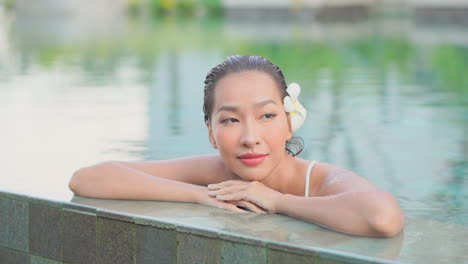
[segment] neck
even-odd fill
[[[286,194],[286,193],[300,196],[304,196],[304,184],[303,173],[301,173],[301,160],[290,155],[285,152],[285,156],[268,177],[265,178],[260,181],[266,186],[270,188]]]

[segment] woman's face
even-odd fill
[[[208,125],[210,141],[214,147],[218,149],[225,165],[238,176],[246,180],[261,180],[270,174],[287,154],[285,150],[286,140],[290,139],[292,135],[287,116],[283,106],[283,100],[278,86],[272,77],[266,73],[257,71],[247,71],[245,72],[229,74],[218,81],[214,93],[214,99],[210,124]]]

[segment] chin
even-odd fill
[[[244,180],[249,181],[260,181],[264,179],[266,177],[265,172],[259,169],[255,168],[246,168],[248,169],[243,169],[239,171],[236,173],[237,175],[238,176]]]

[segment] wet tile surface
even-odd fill
[[[29,250],[29,212],[28,203],[20,201],[10,199],[6,198],[0,198],[0,246],[16,249],[21,251],[28,252]]]
[[[445,260],[455,263],[468,263],[468,255],[464,254],[468,246],[468,227],[460,224],[442,222],[434,220],[417,218],[407,218],[404,233],[391,238],[371,238],[351,236],[326,229],[305,221],[278,214],[239,214],[215,208],[189,203],[93,199],[75,196],[70,203],[78,203],[67,207],[76,209],[85,206],[86,212],[95,212],[94,207],[109,210],[113,213],[123,212],[125,217],[132,217],[136,223],[151,226],[158,226],[158,221],[161,228],[172,230],[176,229],[185,234],[195,236],[203,236],[204,232],[217,233],[217,239],[263,247],[268,246],[269,250],[285,251],[300,258],[304,251],[318,252],[320,256],[329,256],[325,258],[320,258],[321,262],[334,263],[339,262],[343,259],[360,260],[370,263],[426,263]],[[28,203],[23,203],[23,210],[7,216],[20,221],[8,220],[8,225],[0,225],[0,230],[5,234],[16,228],[20,234],[27,234],[16,225],[23,221],[23,227],[31,224],[27,221],[24,225],[24,221],[30,211],[24,210]],[[17,194],[8,196],[1,195],[1,210],[6,211],[19,204],[12,205],[10,201]],[[134,259],[136,250],[134,247],[129,259]],[[1,243],[13,243],[3,237]],[[0,220],[6,222],[7,217],[2,214]],[[278,244],[278,248],[269,247],[273,244]],[[18,243],[21,238],[15,243],[24,245],[29,243]],[[117,254],[108,258],[118,258]],[[107,258],[103,252],[102,259]],[[29,241],[35,241],[30,236]],[[439,241],[446,241],[442,245]],[[121,244],[121,248],[127,247]]]
[[[30,243],[30,253],[36,255],[58,260],[61,260],[61,234],[60,230],[61,222],[61,209],[35,204],[30,204],[29,209],[29,219],[30,235],[29,239]]]
[[[63,209],[62,214],[62,247],[63,261],[78,264],[82,263],[85,264],[91,264],[96,263],[97,221],[96,215],[88,213],[71,210]]]
[[[236,263],[240,264],[247,263],[253,263],[257,264],[266,263],[267,258],[266,257],[266,249],[263,247],[253,246],[241,243],[237,243],[226,241],[222,241],[221,258],[221,263],[231,263],[235,264]]]
[[[30,261],[30,256],[25,253],[17,251],[12,249],[0,247],[0,263],[13,263],[11,264],[20,263],[29,263]]]
[[[50,259],[38,256],[31,256],[31,264],[60,264],[64,262],[57,261]]]
[[[271,264],[281,264],[285,263],[292,264],[316,264],[320,263],[315,256],[307,256],[290,253],[285,252],[276,250],[270,250],[272,249],[268,250],[268,263]]]
[[[134,263],[135,259],[135,225],[127,222],[123,222],[115,220],[98,217],[97,226],[97,263],[107,263],[111,264],[116,263]]]
[[[179,244],[178,253],[178,263],[182,264],[201,263],[219,263],[221,255],[221,241],[217,239],[209,238],[196,235],[182,233],[178,233],[177,236],[178,246]]]
[[[463,225],[418,218],[408,218],[404,232],[396,237],[379,239],[353,236],[332,231],[302,220],[278,214],[239,214],[215,208],[189,203],[93,199],[75,196],[71,202],[118,212],[123,212],[127,215],[135,214],[135,222],[146,225],[153,219],[160,221],[165,228],[176,228],[185,232],[196,234],[198,230],[193,232],[189,229],[217,230],[220,238],[234,242],[240,242],[254,246],[263,246],[267,243],[281,243],[287,246],[285,250],[289,252],[301,256],[297,248],[310,249],[318,249],[319,253],[327,252],[333,255],[343,255],[352,259],[365,259],[369,261],[381,263],[427,263],[437,260],[447,260],[453,263],[468,263],[468,255],[464,254],[468,246],[468,227]],[[448,241],[442,245],[437,245],[440,241]],[[330,261],[334,262],[333,257]]]
[[[136,225],[136,257],[137,263],[145,264],[160,263],[176,263],[177,259],[177,247],[176,230],[164,229],[148,226]]]

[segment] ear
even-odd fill
[[[212,127],[210,123],[209,124],[209,120],[206,124],[208,129],[208,133],[209,139],[210,142],[213,147],[213,148],[218,149],[215,139],[214,139]]]

